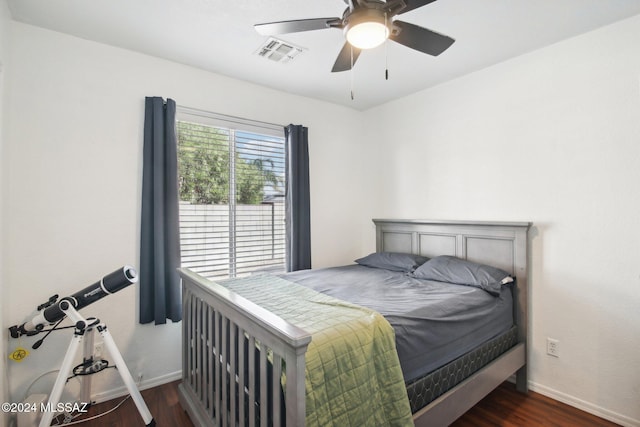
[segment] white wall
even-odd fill
[[[137,263],[143,107],[144,96],[173,97],[181,105],[275,123],[302,123],[310,128],[312,204],[313,262],[315,267],[345,263],[374,248],[372,217],[526,220],[534,222],[532,250],[531,380],[534,389],[627,425],[640,425],[639,318],[640,195],[638,191],[640,150],[640,60],[633,40],[640,40],[639,16],[363,113],[275,91],[153,58],[13,22],[9,25],[11,72],[4,96],[11,108],[4,111],[9,130],[4,139],[3,170],[4,271],[2,276],[5,317],[12,324],[25,320],[28,312],[53,293],[72,293],[125,263]],[[137,326],[137,292],[131,288],[93,304],[86,312],[108,322],[130,368],[150,379],[171,378],[179,369],[180,325]],[[39,374],[58,367],[70,336],[60,331],[21,364],[9,366],[11,398],[16,400]],[[560,339],[560,359],[545,356],[545,337]],[[115,375],[94,382],[95,393],[108,392],[119,384]],[[49,392],[51,378],[46,377],[37,384]]]
[[[142,140],[144,96],[173,97],[180,105],[268,122],[304,124],[309,127],[312,195],[312,250],[314,267],[326,266],[361,256],[360,248],[369,244],[369,201],[375,198],[366,194],[367,153],[362,156],[357,112],[326,103],[282,93],[166,61],[14,22],[11,23],[12,72],[8,96],[11,107],[8,119],[11,125],[5,148],[4,165],[9,186],[4,193],[6,217],[5,291],[12,303],[6,315],[13,324],[24,321],[35,306],[54,294],[69,295],[124,264],[138,262]],[[100,317],[110,328],[134,377],[140,371],[148,379],[165,380],[180,371],[180,323],[161,326],[137,325],[137,289],[131,287],[83,309],[84,314]],[[9,366],[11,399],[21,399],[26,387],[41,373],[58,368],[72,333],[56,332],[23,363]],[[107,392],[120,384],[116,373],[103,373],[107,379],[94,379],[93,393]],[[36,390],[49,391],[54,378],[50,375],[37,383]],[[359,189],[365,199],[355,200],[345,187]],[[29,346],[35,340],[27,337],[22,343]],[[78,389],[73,381],[68,389]]]
[[[3,163],[4,149],[4,136],[6,131],[5,120],[5,83],[8,66],[9,34],[10,14],[6,0],[0,0],[0,165]],[[5,358],[8,351],[7,344],[7,339],[8,333],[6,327],[6,307],[8,307],[6,293],[4,290],[3,271],[4,273],[3,243],[0,243],[0,340],[0,403],[8,401],[8,383],[6,373]],[[3,197],[0,197],[0,242],[4,242],[4,206]],[[4,185],[4,175],[3,168],[0,167],[0,195]],[[7,415],[0,412],[0,426],[5,426]]]
[[[640,426],[640,267],[640,57],[637,44],[640,39],[640,15],[636,17],[532,53],[366,112],[366,119],[387,155],[386,184],[379,196],[384,199],[375,216],[391,217],[534,221],[532,236],[530,378],[534,389],[628,425]],[[546,356],[546,337],[560,340],[560,358]]]

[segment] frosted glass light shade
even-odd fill
[[[349,43],[353,46],[360,49],[369,49],[380,45],[389,37],[389,29],[383,23],[370,21],[368,22],[362,22],[349,28],[346,34],[346,37]]]

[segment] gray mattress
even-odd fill
[[[505,285],[497,298],[478,288],[417,279],[410,277],[404,273],[356,265],[299,271],[282,275],[286,279],[340,299],[372,309],[380,313],[388,320],[395,330],[398,355],[406,383],[413,381],[459,357],[488,340],[510,329],[513,325],[513,315],[511,287]]]

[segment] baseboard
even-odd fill
[[[640,421],[606,409],[575,397],[540,384],[529,381],[529,389],[535,392],[584,411],[594,415],[625,427],[640,427]]]
[[[168,374],[142,381],[138,386],[138,390],[144,390],[165,384],[182,378],[182,371],[176,371]],[[130,394],[127,389],[123,384],[122,386],[117,388],[92,395],[92,401],[98,403],[104,402],[110,400]]]

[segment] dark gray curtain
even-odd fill
[[[175,322],[181,321],[181,293],[179,276],[177,272],[180,262],[178,199],[177,145],[175,125],[176,103],[170,99],[165,102],[161,97],[146,97],[144,131],[142,205],[140,259],[140,323],[164,324],[168,318]]]
[[[308,149],[308,129],[300,125],[291,125],[285,126],[286,174],[286,245],[287,249],[286,260],[286,271],[292,271],[311,268],[310,216],[309,158]]]

